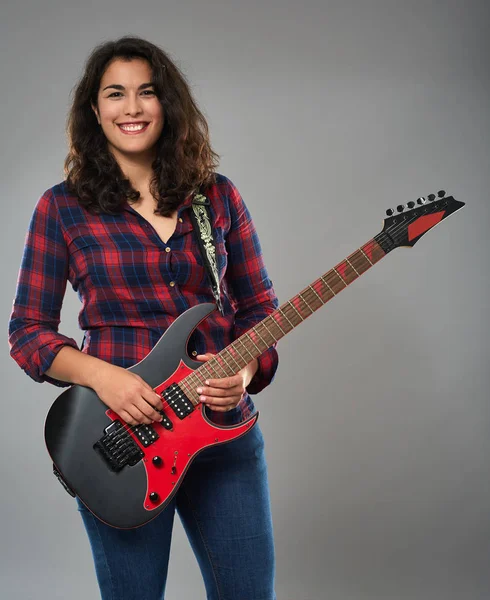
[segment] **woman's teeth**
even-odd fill
[[[119,125],[119,127],[125,131],[138,131],[143,129],[147,126],[147,122],[142,124],[128,125]]]

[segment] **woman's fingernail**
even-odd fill
[[[201,394],[202,392],[202,388],[200,387],[198,387],[196,391],[197,391],[198,394]]]

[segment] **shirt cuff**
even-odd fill
[[[273,380],[278,366],[278,354],[275,347],[271,347],[257,358],[258,362],[258,368],[246,389],[249,394],[257,394],[270,384]]]

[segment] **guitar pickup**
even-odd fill
[[[159,437],[155,430],[150,425],[142,424],[133,430],[139,442],[145,447],[147,447],[155,442]]]

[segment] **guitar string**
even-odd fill
[[[358,258],[353,258],[355,254],[361,250],[366,249],[368,252],[373,249],[375,245],[379,245],[373,237],[370,241],[353,252],[352,255],[337,265],[326,274],[326,276],[331,275],[330,271],[334,271],[339,265],[341,265],[347,261],[351,262],[350,259],[352,257],[355,262],[357,259],[357,267],[360,263]],[[135,433],[137,429],[142,427],[142,425],[146,425],[150,426],[153,424],[143,424],[139,423],[136,425],[128,426],[127,429],[125,428],[118,434],[113,438],[116,442],[128,436],[126,434],[129,432]],[[394,228],[392,229],[391,233],[395,236],[402,232],[402,230],[415,221],[423,215],[422,215],[407,219],[402,219],[402,222]],[[185,381],[188,377],[194,376],[199,373],[202,367],[205,367],[206,363],[204,363],[199,367],[197,368],[191,373],[178,383],[180,384]],[[162,408],[171,408],[168,402],[163,395],[161,395],[162,401]],[[374,237],[379,237],[383,235],[387,236],[388,234],[383,230]],[[410,213],[401,213],[397,216],[403,217],[403,216],[407,217]],[[124,420],[123,421],[127,426],[128,424]],[[360,276],[361,275],[357,275],[356,279]],[[318,279],[322,279],[323,275]],[[257,326],[261,324],[258,322]],[[426,206],[432,206],[431,204]],[[337,277],[341,277],[338,274]],[[354,279],[351,283],[356,280]],[[160,421],[156,423],[161,423]],[[356,271],[355,266],[354,269]]]

